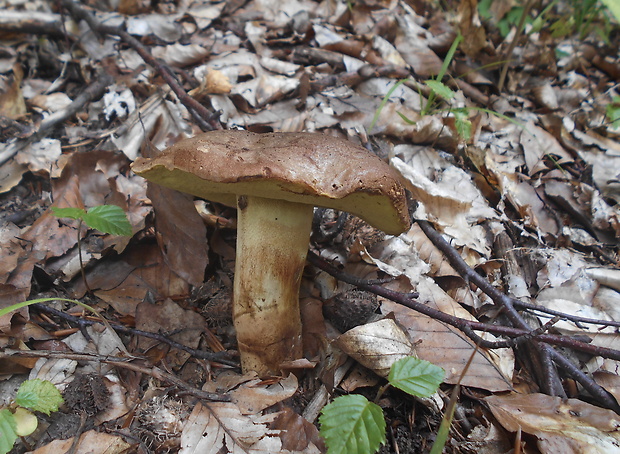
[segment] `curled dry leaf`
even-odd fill
[[[589,268],[585,270],[586,275],[595,280],[601,284],[616,290],[620,290],[620,270],[608,268]]]
[[[568,399],[564,401],[560,398],[539,394],[521,395],[517,393],[504,396],[494,395],[484,399],[493,414],[506,430],[513,432],[520,430],[536,437],[537,446],[543,454],[607,453],[617,452],[620,445],[620,418],[613,411],[600,408],[576,399]]]
[[[414,354],[413,346],[408,337],[392,319],[384,319],[379,321],[355,327],[338,337],[337,342],[338,346],[346,353],[364,366],[374,371],[381,376],[386,377],[391,367],[397,360]]]
[[[268,453],[282,453],[282,441],[279,436],[279,430],[271,430],[268,425],[277,418],[278,413],[272,413],[268,415],[242,415],[238,407],[232,403],[199,403],[195,407],[183,429],[181,436],[181,447],[180,454],[199,454],[244,453],[249,454]],[[310,454],[316,454],[320,452],[314,445],[310,445],[302,452]]]
[[[131,447],[120,435],[113,435],[93,430],[91,430],[82,434],[76,442],[73,437],[65,440],[55,440],[44,446],[33,451],[32,454],[52,454],[65,453],[71,451],[77,454],[85,454],[95,452],[110,454],[125,454]]]

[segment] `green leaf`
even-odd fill
[[[61,208],[52,206],[51,209],[54,215],[55,216],[61,218],[68,218],[78,220],[82,219],[86,214],[85,210],[78,208],[68,207],[70,208]]]
[[[469,117],[468,108],[460,108],[453,111],[455,119],[455,124],[457,131],[458,135],[466,141],[470,139],[471,135],[472,125],[468,118]]]
[[[12,448],[17,437],[16,428],[16,424],[12,413],[7,409],[2,409],[0,412],[0,454],[5,454],[9,452]]]
[[[389,384],[412,395],[420,397],[429,397],[434,394],[443,380],[446,372],[441,368],[427,361],[411,357],[407,357],[396,361],[392,366],[388,378]]]
[[[132,236],[132,228],[123,209],[115,205],[101,205],[90,208],[83,218],[84,222],[91,228],[98,230],[104,233],[115,235]]]
[[[29,435],[33,433],[36,429],[38,425],[38,420],[37,416],[30,411],[22,407],[17,407],[13,415],[16,425],[16,432],[20,437],[24,437]]]
[[[619,0],[602,0],[603,4],[607,7],[614,16],[616,20],[620,23],[620,2],[617,1]]]
[[[437,95],[441,96],[444,100],[448,100],[454,97],[455,93],[448,87],[441,82],[437,80],[426,80],[424,83],[432,89]]]
[[[336,398],[333,402],[325,406],[319,419],[321,436],[325,439],[329,454],[371,454],[377,451],[380,445],[385,443],[385,422],[382,410],[378,405],[368,401],[365,397],[358,395],[349,395]]]
[[[411,125],[415,125],[417,122],[413,120],[410,119],[400,112],[396,111],[397,115],[407,124]]]
[[[15,398],[15,403],[30,410],[42,412],[48,415],[53,411],[57,411],[59,406],[63,401],[62,397],[57,389],[51,382],[38,379],[24,381],[19,389]]]
[[[608,104],[606,108],[606,114],[609,121],[612,125],[612,128],[616,129],[620,128],[620,96],[614,96],[612,103]]]

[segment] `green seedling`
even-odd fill
[[[62,397],[57,389],[51,382],[38,379],[32,379],[22,383],[13,401],[7,407],[0,410],[0,454],[6,454],[12,449],[17,437],[23,437],[32,434],[36,429],[38,425],[38,421],[37,416],[32,412],[39,412],[44,413],[49,416],[51,412],[57,411],[59,406],[63,401]]]
[[[449,66],[453,59],[457,49],[464,37],[459,33],[453,42],[442,64],[442,66],[439,72],[434,79],[425,81],[425,84],[432,89],[426,104],[421,111],[421,115],[424,116],[429,114],[433,108],[436,96],[438,95],[446,99],[451,99],[455,94],[446,86],[442,82],[443,79],[447,72]]]
[[[54,216],[61,218],[66,218],[78,220],[77,237],[77,242],[79,259],[82,276],[86,288],[89,292],[91,291],[87,281],[82,259],[81,236],[80,234],[83,222],[89,227],[111,235],[132,236],[132,228],[123,209],[115,205],[99,205],[86,210],[72,207],[66,208],[51,207]]]
[[[325,439],[329,454],[374,454],[386,440],[385,433],[386,426],[381,407],[376,403],[387,389],[391,386],[417,397],[429,397],[435,393],[445,376],[445,370],[428,362],[411,357],[406,357],[394,363],[391,368],[388,377],[388,383],[379,390],[374,402],[370,402],[364,396],[358,395],[340,396],[322,410],[319,420],[321,436]]]
[[[447,73],[448,68],[454,57],[456,51],[463,39],[462,35],[458,34],[451,46],[443,62],[441,69],[434,79],[424,80],[424,84],[430,88],[430,94],[420,112],[421,116],[430,115],[442,110],[438,108],[438,98],[448,101],[454,97],[456,93],[441,81]],[[455,124],[459,136],[467,140],[471,137],[471,123],[468,119],[468,112],[467,108],[460,108],[456,109],[449,109],[453,114],[455,118]],[[383,98],[373,118],[369,127],[369,131],[372,131],[378,120],[383,109],[396,89],[406,82],[411,82],[411,79],[402,79],[397,82],[391,87]],[[396,112],[406,124],[415,124],[415,122],[409,119],[404,115],[399,112]],[[423,98],[421,92],[419,97]]]

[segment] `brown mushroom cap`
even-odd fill
[[[134,172],[150,181],[209,200],[235,206],[237,195],[249,195],[331,208],[351,213],[389,234],[400,234],[410,226],[405,194],[400,174],[379,158],[365,149],[348,141],[319,133],[278,133],[260,134],[232,130],[208,132],[179,142],[152,159],[138,158],[132,166]]]

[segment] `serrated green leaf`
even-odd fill
[[[82,209],[78,208],[71,207],[65,208],[61,208],[52,206],[51,209],[54,216],[61,218],[68,218],[77,220],[82,219],[86,213],[86,211]]]
[[[396,361],[392,366],[388,378],[390,385],[402,390],[412,395],[420,397],[429,397],[434,394],[443,380],[446,372],[440,367],[426,361],[411,357],[407,357]]]
[[[115,235],[132,236],[132,228],[123,209],[115,205],[101,205],[90,208],[83,218],[84,222],[91,228],[98,230],[104,233]]]
[[[451,89],[441,82],[437,80],[426,80],[424,83],[430,88],[438,95],[444,99],[444,100],[448,100],[454,97],[455,93]]]
[[[16,424],[12,413],[7,409],[2,409],[0,412],[0,454],[5,454],[9,452],[12,448],[17,437],[16,430]]]
[[[382,410],[378,405],[368,401],[365,397],[358,395],[340,396],[323,409],[319,419],[321,436],[325,439],[329,454],[371,454],[377,451],[380,445],[385,443],[385,421]]]
[[[56,387],[51,382],[38,379],[24,381],[19,389],[15,398],[16,404],[34,411],[38,411],[48,415],[53,411],[57,411],[59,405],[64,401]]]

